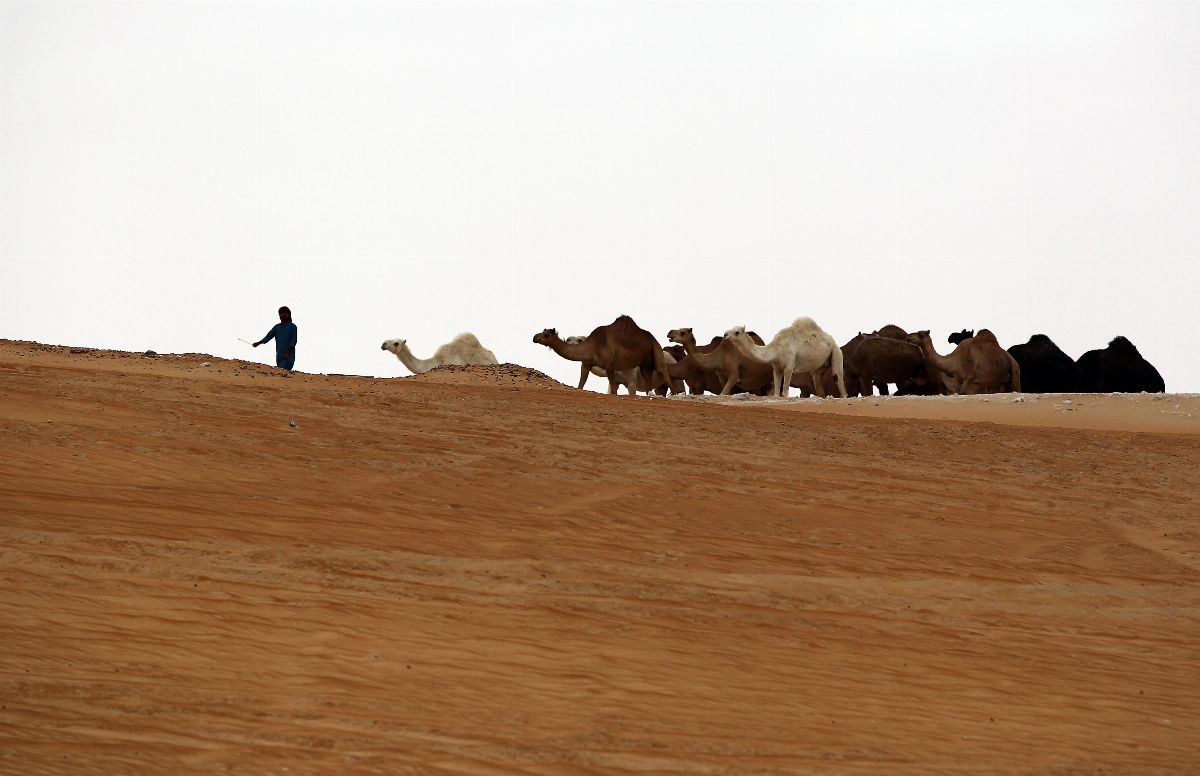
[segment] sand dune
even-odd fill
[[[1195,773],[1200,737],[1200,458],[1196,396],[790,401],[617,398],[572,390],[513,364],[391,380],[309,375],[197,354],[152,357],[0,340],[0,773],[479,773],[1130,774]]]

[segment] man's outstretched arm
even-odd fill
[[[277,324],[271,328],[271,329],[262,339],[257,342],[253,343],[253,346],[256,347],[269,341],[275,337],[279,325]]]

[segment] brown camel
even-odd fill
[[[686,350],[678,344],[664,346],[664,351],[674,357],[674,364],[668,360],[668,370],[671,377],[678,384],[680,380],[686,387],[688,393],[694,395],[703,394],[707,388],[715,392],[720,387],[718,383],[713,389],[716,378],[710,371],[703,368],[688,358]]]
[[[652,392],[664,397],[668,392],[668,387],[666,383],[661,383],[652,388],[648,388],[644,378],[653,376],[653,372],[649,375],[643,375],[640,369],[636,368],[625,372],[618,373],[617,377],[618,387],[626,387],[632,393],[639,391],[648,393]],[[675,386],[675,392],[681,393],[684,389],[683,373],[680,368],[679,360],[686,358],[686,354],[681,347],[677,346],[663,347],[669,373]],[[569,345],[578,345],[586,341],[586,336],[572,335],[563,339]],[[592,374],[602,378],[607,378],[607,373],[602,367],[594,366],[590,370]]]
[[[942,356],[934,349],[928,330],[920,331],[910,335],[908,340],[920,348],[924,356],[926,369],[930,380],[938,382],[942,393],[970,395],[1013,391],[1020,392],[1020,369],[1015,359],[1000,346],[993,333],[986,329],[981,329],[972,337],[963,340],[949,356]]]
[[[916,345],[901,339],[859,333],[857,342],[846,358],[845,364],[848,386],[851,379],[856,380],[858,389],[863,396],[872,396],[874,386],[879,387],[881,395],[888,395],[888,384],[904,385],[908,380],[923,385],[927,380],[923,351]]]
[[[688,355],[687,361],[691,361],[714,378],[708,383],[709,390],[720,395],[729,395],[734,392],[762,393],[770,388],[773,373],[771,366],[747,357],[738,347],[722,338],[714,338],[710,345],[698,347],[691,328],[679,328],[668,332],[668,339],[683,346]],[[762,338],[750,331],[750,337],[758,344],[762,344]]]
[[[940,385],[929,379],[919,380],[908,380],[896,385],[896,395],[931,395],[940,393]],[[874,335],[901,340],[907,340],[908,332],[895,324],[888,324],[873,332]],[[886,394],[885,385],[876,382],[882,393]]]
[[[581,362],[579,388],[583,388],[593,366],[598,366],[605,370],[610,394],[617,394],[617,373],[635,369],[641,370],[641,384],[651,390],[665,382],[675,392],[675,387],[670,378],[664,352],[652,334],[638,326],[630,316],[620,315],[612,324],[597,327],[579,344],[566,343],[552,327],[534,335],[533,342],[547,346],[565,359]],[[631,394],[635,394],[635,386],[628,387]]]
[[[701,366],[699,362],[688,355],[687,350],[680,345],[676,344],[671,348],[678,348],[684,352],[684,357],[678,360],[675,365],[667,365],[674,379],[683,379],[688,387],[689,394],[700,395],[707,391],[715,394],[720,392],[723,382],[722,378],[713,370]],[[696,350],[702,353],[708,353],[723,341],[719,338],[715,338],[707,345],[697,346]]]

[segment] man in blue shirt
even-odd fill
[[[298,339],[298,328],[292,321],[290,308],[284,306],[278,309],[280,323],[275,325],[260,341],[251,344],[255,347],[274,339],[276,343],[276,360],[278,368],[292,370],[295,362],[295,350]]]

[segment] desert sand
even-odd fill
[[[1095,774],[1184,774],[1200,770],[1200,405],[1196,396],[1093,396],[827,400],[635,399],[574,391],[522,367],[458,368],[397,380],[311,375],[197,354],[150,356],[0,340],[0,773],[502,773]]]

